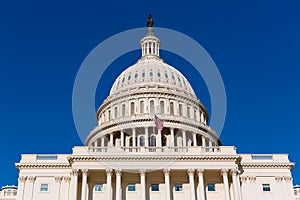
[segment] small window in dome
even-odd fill
[[[122,80],[123,83],[125,80],[125,76]]]
[[[161,75],[160,72],[157,73],[158,77],[162,76]]]
[[[145,77],[145,73],[143,71],[142,76],[143,77]]]
[[[153,76],[153,72],[150,72],[150,76]]]
[[[172,79],[175,80],[175,78],[173,74],[172,75]]]
[[[135,75],[135,78],[139,77],[138,76],[137,72]]]
[[[165,72],[165,77],[168,78],[168,74],[166,73]]]
[[[132,79],[131,78],[130,74],[128,77],[128,80]]]
[[[180,78],[178,76],[178,81],[181,82]]]

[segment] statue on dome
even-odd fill
[[[147,25],[148,27],[152,27],[154,22],[152,18],[152,17],[151,13],[148,17],[147,21]]]

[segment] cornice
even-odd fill
[[[95,155],[90,155],[84,156],[72,156],[68,157],[69,162],[72,163],[76,162],[95,161],[119,161],[117,162],[126,161],[178,161],[176,162],[185,161],[237,161],[240,157],[235,155],[231,156],[227,156],[227,155],[223,156],[221,155],[217,156],[205,155],[201,156],[195,155],[176,155],[172,156],[168,155],[128,155],[124,156],[116,155],[106,155],[108,156],[102,155],[101,156]]]
[[[295,164],[296,163],[241,163],[242,168],[286,168],[292,170]]]
[[[20,169],[35,168],[40,168],[45,169],[47,168],[52,169],[63,168],[67,169],[72,167],[71,166],[70,164],[62,163],[17,163],[15,164],[16,168],[20,170]]]

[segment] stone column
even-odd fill
[[[120,131],[121,137],[121,147],[124,147],[124,131],[122,130]]]
[[[187,146],[186,135],[186,131],[184,130],[182,130],[183,143],[183,147],[186,147]]]
[[[223,177],[223,181],[225,196],[225,200],[230,200],[229,186],[228,179],[228,169],[223,169],[222,168],[221,173]]]
[[[77,200],[77,194],[78,178],[78,169],[74,169],[72,170],[71,185],[71,190],[70,192],[71,196],[71,200]]]
[[[140,174],[141,190],[141,198],[139,199],[143,200],[146,200],[146,181],[145,177],[146,175],[146,171],[145,169],[141,169],[139,170]]]
[[[172,127],[170,130],[171,137],[171,141],[170,146],[173,147],[174,147],[174,130]]]
[[[60,198],[61,189],[61,185],[62,177],[61,176],[57,176],[53,178],[55,179],[55,181],[57,184],[57,192],[58,190],[57,194],[57,198],[55,199],[60,200],[61,196]]]
[[[200,168],[198,170],[197,168],[198,177],[198,181],[199,181],[198,185],[198,189],[199,195],[198,200],[205,200],[205,190],[204,183],[203,172],[204,174],[204,169]]]
[[[196,170],[192,169],[188,169],[187,173],[188,172],[190,187],[190,200],[195,200],[195,191],[194,176],[194,171]]]
[[[240,200],[240,196],[238,187],[239,187],[237,180],[237,176],[238,172],[237,169],[234,168],[232,169],[231,170],[233,184],[234,196],[234,200]]]
[[[132,128],[132,146],[135,147],[136,147],[136,129],[134,128]],[[136,149],[132,150],[135,151],[135,150]]]
[[[117,169],[116,171],[115,169],[116,177],[116,200],[122,200],[122,192],[121,179],[121,175],[122,171],[121,169]]]
[[[101,137],[101,147],[104,147],[105,145],[105,141],[104,137]]]
[[[197,139],[196,134],[197,133],[193,132],[193,146],[197,146]]]
[[[36,177],[32,176],[30,177],[28,177],[27,180],[25,191],[25,193],[24,200],[32,200],[33,198],[34,184]]]
[[[165,180],[166,196],[166,200],[171,200],[171,196],[170,183],[170,179],[169,172],[170,174],[170,169],[166,168],[162,171],[164,172]]]
[[[145,147],[149,147],[149,131],[148,127],[145,127]]]
[[[205,147],[206,145],[206,140],[204,136],[202,136],[202,147]]]
[[[86,195],[87,185],[87,181],[88,169],[82,169],[82,185],[81,200],[86,200]]]
[[[63,177],[63,179],[64,180],[62,184],[61,185],[61,190],[64,191],[61,195],[61,199],[65,200],[69,200],[70,198],[70,186],[71,178],[70,176],[67,176]],[[68,192],[65,192],[66,191]]]
[[[20,176],[18,179],[18,185],[17,196],[17,200],[23,200],[24,198],[23,199],[24,193],[25,184],[27,177],[25,176]]]
[[[162,138],[161,133],[161,132],[159,129],[158,132],[156,139],[156,147],[162,147],[161,140],[161,136]]]
[[[114,134],[110,133],[110,146],[113,146],[113,135]]]
[[[108,168],[106,170],[107,179],[107,183],[106,196],[106,200],[112,200],[112,169]]]

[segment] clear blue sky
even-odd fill
[[[299,1],[270,1],[263,0],[246,2],[237,0],[229,1],[170,1],[88,1],[82,2],[52,0],[48,1],[25,0],[21,1],[1,1],[0,6],[0,120],[1,147],[0,185],[17,184],[18,173],[13,163],[19,162],[21,153],[70,153],[73,146],[82,144],[77,134],[72,117],[72,89],[76,74],[82,62],[89,52],[102,41],[111,36],[125,30],[145,26],[145,20],[148,14],[152,13],[156,26],[177,30],[195,39],[207,50],[219,68],[226,88],[228,103],[226,122],[221,138],[223,145],[235,145],[240,153],[289,153],[291,161],[296,162],[293,174],[295,184],[300,184],[300,156],[299,152],[300,126],[299,120],[300,106],[300,61],[299,57],[300,35],[300,22]],[[184,60],[167,52],[162,52],[162,56],[166,61],[180,70],[189,79],[201,101],[210,109],[210,101],[207,89],[200,76],[193,72],[193,68]],[[140,52],[136,51],[123,56],[112,64],[102,80],[106,87],[98,88],[96,105],[100,105],[107,95],[115,77],[140,56]],[[140,42],[138,38],[133,42]]]

